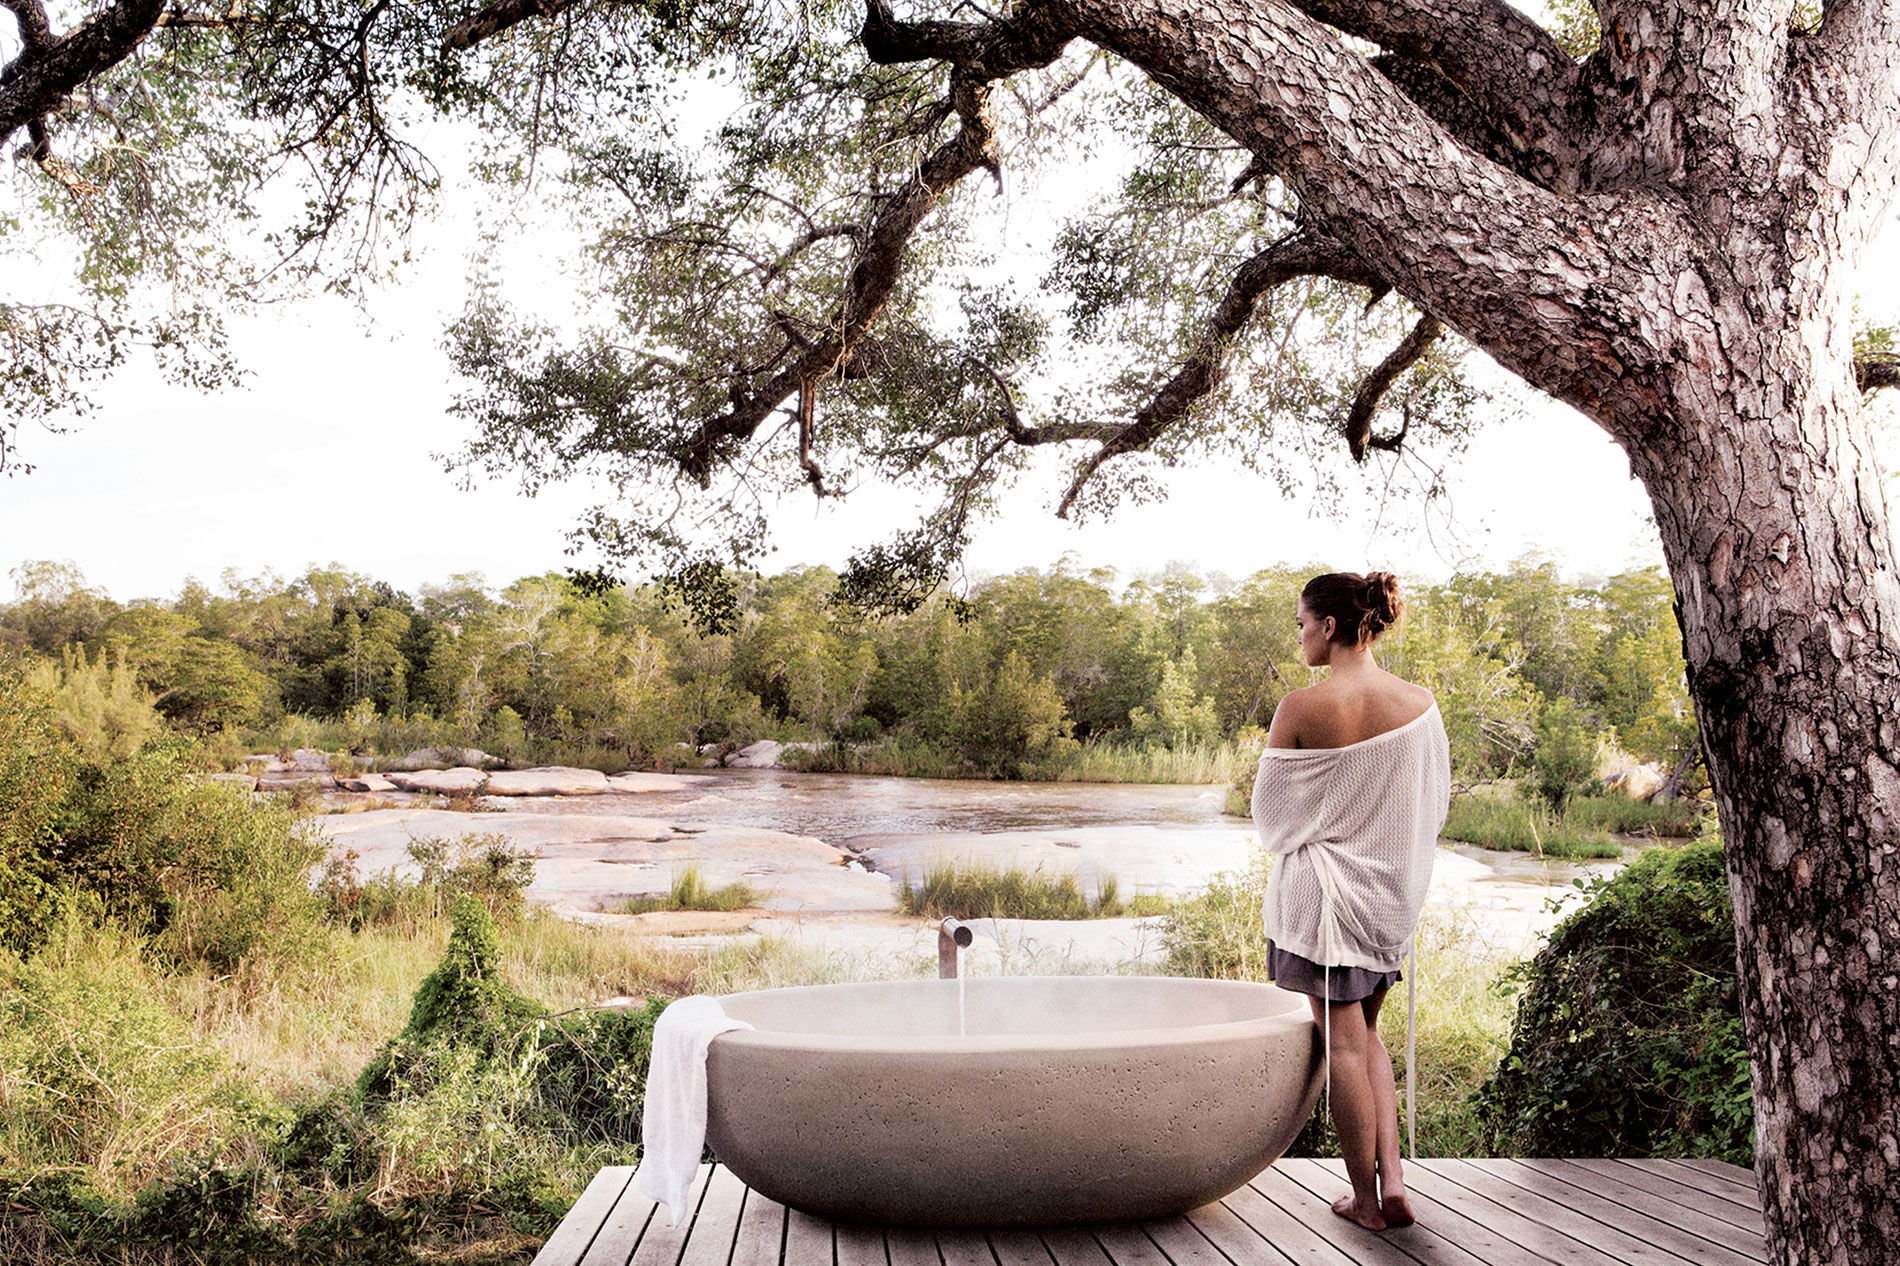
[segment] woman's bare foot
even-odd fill
[[[1347,1196],[1337,1201],[1331,1206],[1334,1213],[1372,1231],[1384,1231],[1388,1225],[1376,1201],[1362,1201],[1356,1196]]]
[[[1407,1199],[1405,1191],[1385,1193],[1380,1204],[1380,1213],[1387,1228],[1396,1228],[1411,1226],[1416,1222],[1416,1216]]]

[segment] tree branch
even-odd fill
[[[1075,32],[1050,8],[1033,2],[1024,4],[1013,17],[978,23],[940,21],[898,22],[887,0],[866,0],[866,17],[860,31],[860,42],[869,60],[880,66],[930,60],[946,60],[977,81],[990,82],[1021,71],[1046,66],[1055,60]]]
[[[715,467],[730,455],[733,445],[745,441],[789,396],[837,370],[851,355],[889,299],[901,270],[905,252],[917,227],[951,186],[978,168],[996,165],[994,124],[989,115],[988,85],[960,74],[953,77],[952,100],[962,123],[957,133],[930,155],[906,184],[886,200],[874,220],[847,278],[846,291],[828,331],[755,392],[733,383],[734,408],[701,424],[679,447],[677,459],[682,472],[707,487]]]
[[[500,32],[531,18],[540,16],[553,17],[572,5],[575,0],[497,0],[472,15],[450,26],[442,38],[441,49],[444,54],[464,51]]]
[[[1398,60],[1434,75],[1463,99],[1465,109],[1502,143],[1512,160],[1507,163],[1550,187],[1574,187],[1579,164],[1574,125],[1579,74],[1577,64],[1542,27],[1504,0],[1343,0],[1289,0],[1296,8],[1341,32],[1376,43],[1396,58],[1381,59],[1380,69],[1392,77],[1391,63]]]
[[[1422,357],[1443,332],[1443,324],[1429,314],[1424,314],[1404,339],[1361,384],[1347,417],[1345,431],[1349,450],[1355,462],[1364,463],[1369,446],[1395,452],[1400,443],[1388,437],[1381,439],[1372,436],[1371,424],[1380,402],[1395,381]],[[1401,440],[1409,427],[1409,411],[1405,425],[1398,434]]]
[[[1252,318],[1260,295],[1297,277],[1320,276],[1377,289],[1385,281],[1351,250],[1315,231],[1303,229],[1258,253],[1241,266],[1208,321],[1208,325],[1187,360],[1130,423],[1119,428],[1079,469],[1055,513],[1065,519],[1084,487],[1105,462],[1122,453],[1144,448],[1185,416],[1193,406],[1219,386],[1224,377],[1224,363],[1232,341]]]
[[[121,0],[60,37],[35,48],[29,41],[19,56],[0,73],[0,144],[4,144],[17,130],[56,111],[67,96],[86,81],[118,64],[150,33],[168,0]],[[17,15],[32,13],[38,7],[34,0],[6,0],[6,6]],[[22,31],[26,31],[28,18],[22,18]],[[43,23],[45,15],[42,9],[37,16]]]
[[[1900,353],[1864,353],[1855,359],[1853,367],[1858,388],[1864,393],[1886,388],[1900,387]]]

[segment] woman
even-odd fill
[[[1271,977],[1283,988],[1307,994],[1326,1033],[1330,1105],[1354,1194],[1334,1204],[1334,1212],[1374,1231],[1414,1222],[1404,1186],[1392,1062],[1376,1028],[1379,1011],[1407,953],[1429,882],[1436,838],[1447,811],[1450,784],[1448,742],[1431,692],[1388,673],[1373,660],[1372,645],[1403,613],[1396,578],[1387,572],[1335,573],[1315,577],[1304,586],[1297,614],[1302,651],[1309,666],[1331,668],[1325,680],[1287,694],[1275,712],[1253,794],[1252,810],[1263,846],[1278,856],[1263,905]]]

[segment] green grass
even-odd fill
[[[728,912],[756,905],[759,898],[757,891],[743,882],[736,882],[716,889],[708,886],[696,864],[689,863],[673,877],[669,893],[664,897],[639,897],[629,900],[625,907],[626,913],[637,914],[659,911],[683,911]]]
[[[1163,913],[1171,904],[1156,894],[1140,894],[1123,901],[1116,877],[1104,876],[1098,880],[1096,897],[1089,898],[1076,871],[1050,873],[1016,867],[1002,868],[980,863],[942,859],[931,863],[918,884],[905,874],[898,895],[901,912],[928,918],[1010,918],[1044,920],[1079,920],[1108,917],[1138,917]]]
[[[1578,828],[1597,829],[1617,834],[1651,834],[1662,837],[1689,839],[1695,835],[1699,806],[1693,802],[1678,800],[1666,802],[1638,801],[1619,794],[1572,797],[1565,806],[1564,821]]]
[[[1543,808],[1520,801],[1463,795],[1454,798],[1442,834],[1444,838],[1497,850],[1533,852],[1543,856],[1572,859],[1621,857],[1621,847],[1600,827],[1581,826],[1555,818]]]

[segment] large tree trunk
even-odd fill
[[[1836,356],[1816,366],[1793,329],[1758,362],[1707,377],[1716,408],[1688,409],[1670,442],[1631,447],[1633,467],[1649,489],[1682,608],[1691,682],[1720,812],[1737,927],[1742,1010],[1752,1060],[1757,1120],[1757,1172],[1771,1239],[1785,1263],[1891,1263],[1900,1235],[1900,1051],[1900,689],[1895,656],[1900,600],[1884,500],[1856,395]]]

